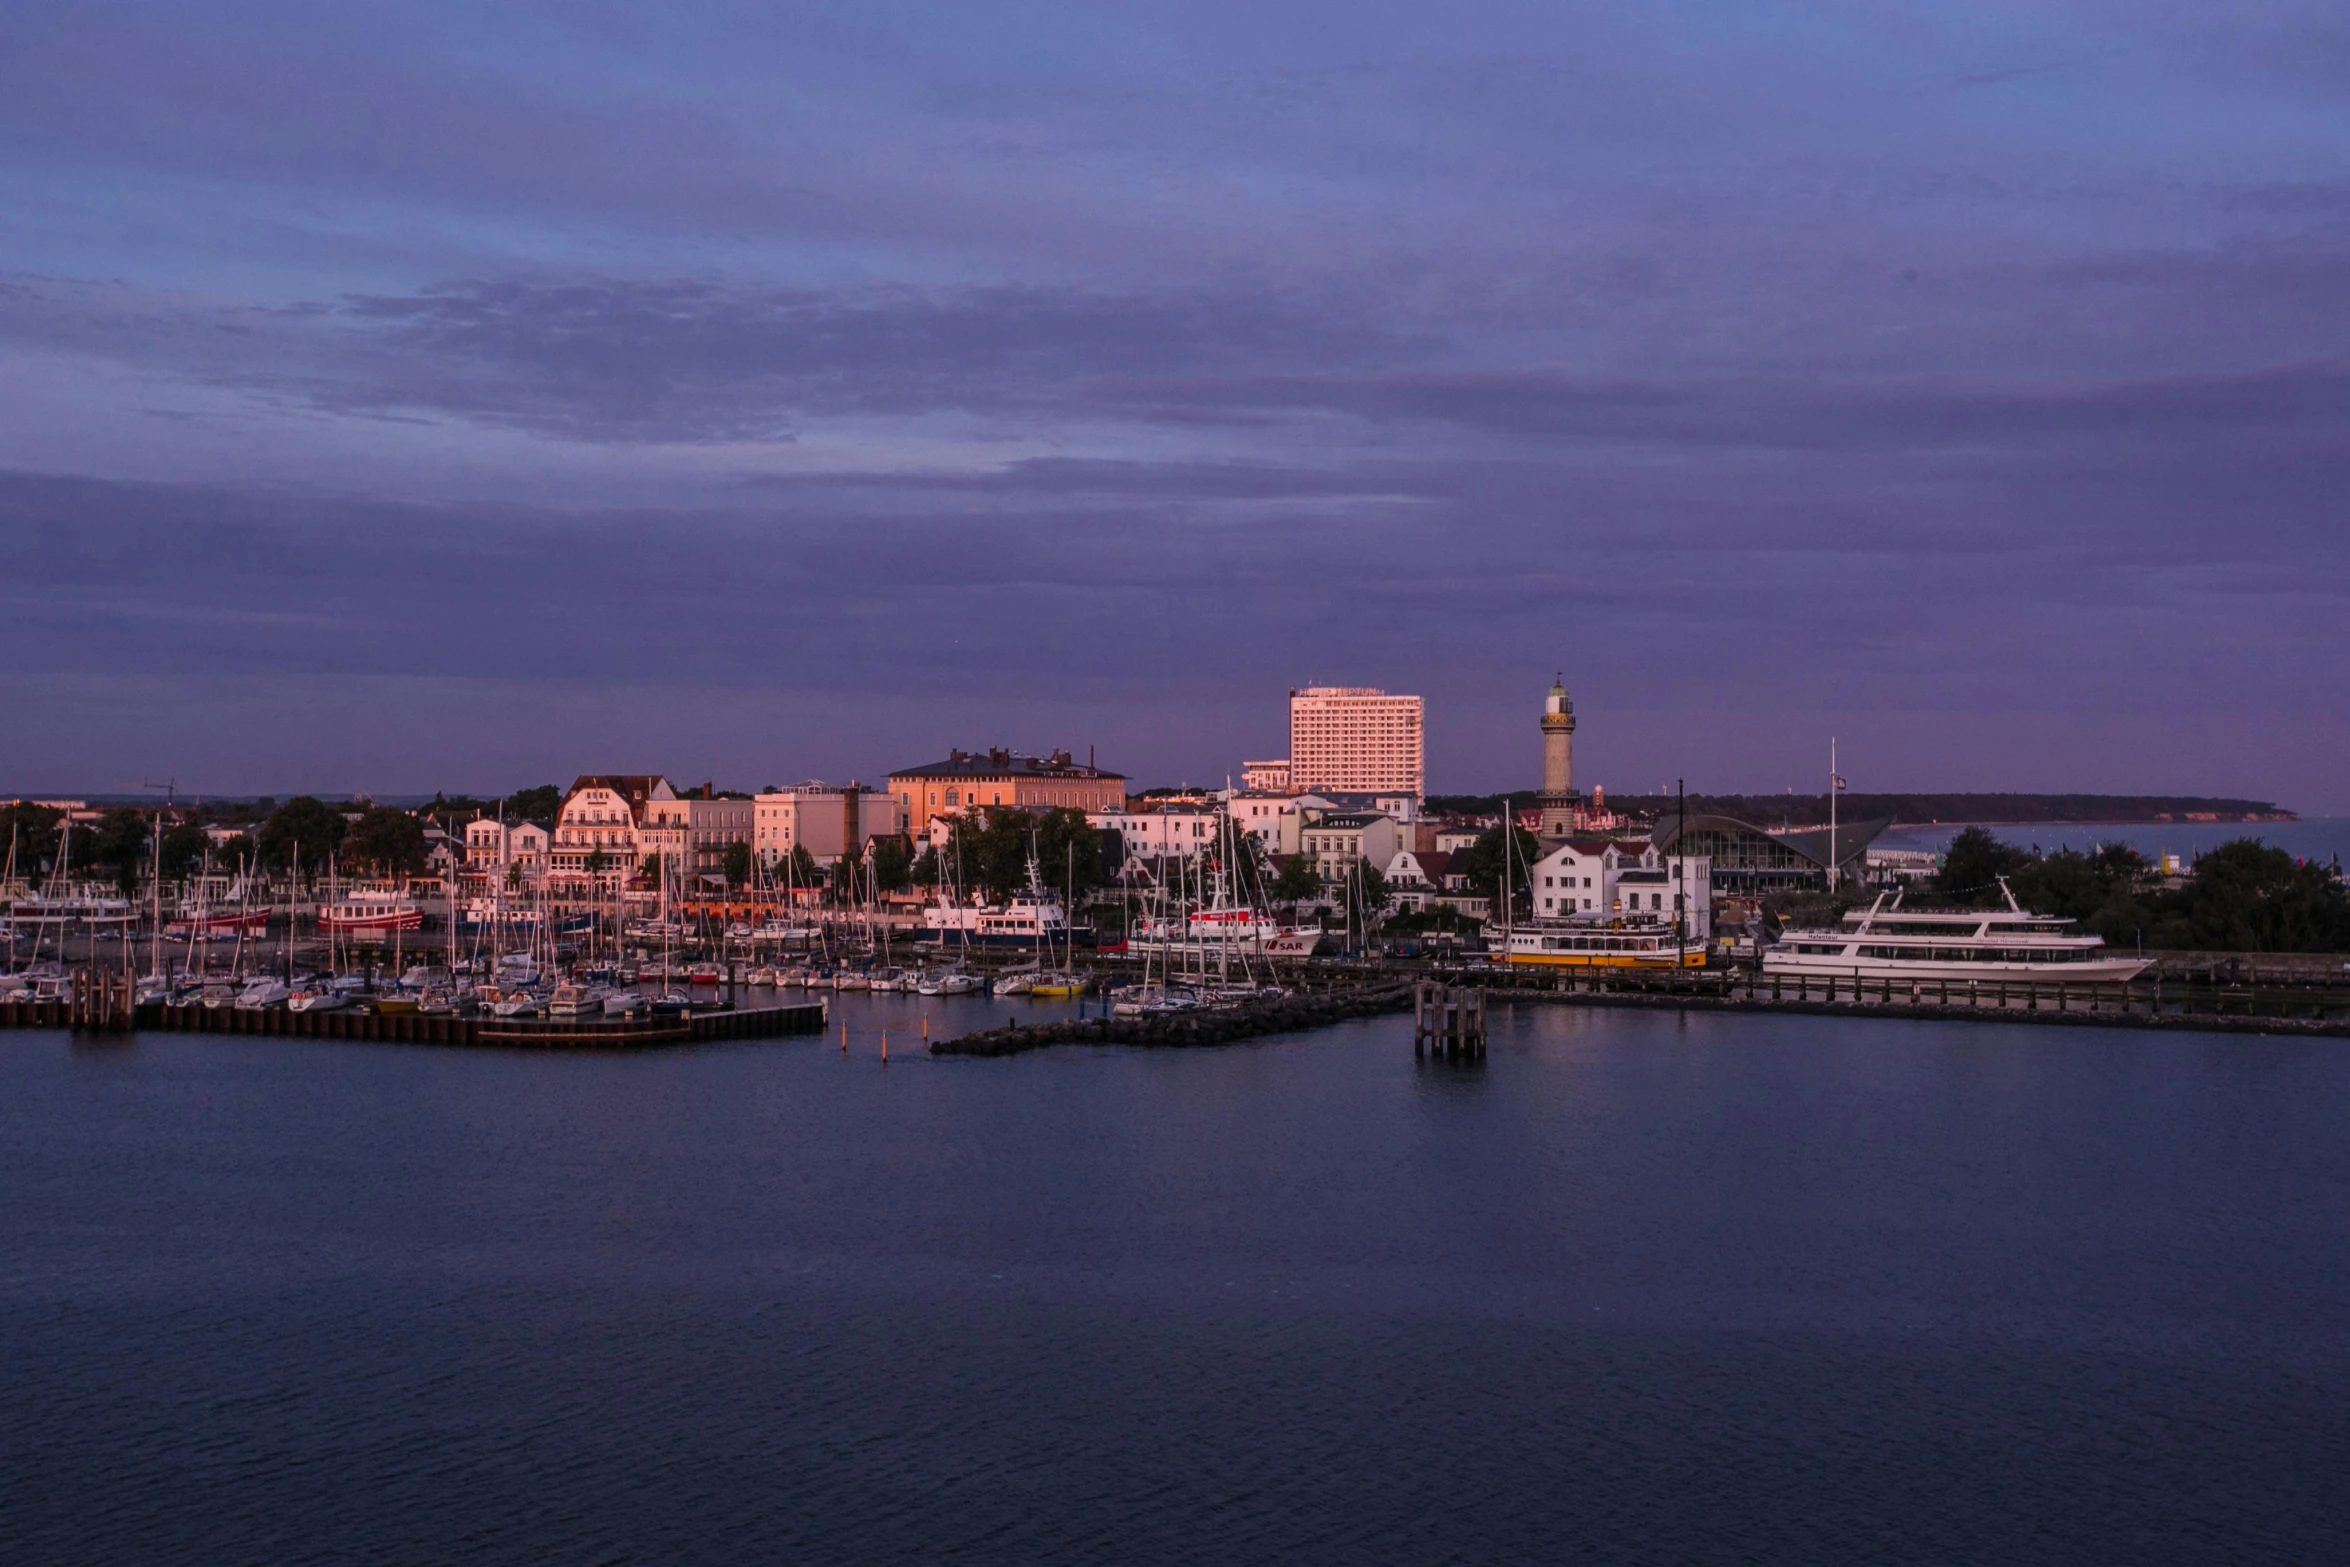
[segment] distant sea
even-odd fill
[[[2189,860],[2199,853],[2237,839],[2252,838],[2301,858],[2330,862],[2338,856],[2350,864],[2350,818],[2333,817],[2284,822],[1989,824],[1989,830],[2003,842],[2041,852],[2069,848],[2086,852],[2104,844],[2125,843],[2151,859],[2167,852]],[[1900,826],[1889,830],[1876,841],[1875,847],[1941,851],[1965,824],[1940,824],[1931,826]]]

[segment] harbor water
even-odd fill
[[[620,1056],[511,1052],[231,1036],[0,1034],[0,1561],[44,1563],[1429,1562],[2316,1562],[2350,1557],[2350,1053],[2340,1041],[1495,1005],[1481,1067],[1414,1061],[1407,1017],[1206,1051],[1058,1048],[992,1062],[923,1055],[919,1023],[957,1032],[1071,1008],[847,993],[832,1000],[851,1034]]]

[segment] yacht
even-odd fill
[[[599,1017],[604,1014],[606,993],[604,987],[569,981],[554,986],[547,1008],[549,1017],[566,1018]]]
[[[2008,907],[1995,910],[1901,910],[1899,893],[1881,894],[1868,909],[1850,911],[1833,929],[1788,929],[1763,955],[1763,972],[1768,975],[1942,981],[2007,981],[2044,979],[2064,982],[2123,983],[2150,968],[2154,959],[2111,953],[2100,937],[2074,929],[2074,920],[2024,911],[2002,877],[1999,884]]]
[[[232,1002],[233,1010],[264,1010],[285,1005],[291,994],[290,987],[276,978],[259,977],[249,981]]]

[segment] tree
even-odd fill
[[[125,806],[109,812],[91,829],[91,844],[85,862],[110,874],[118,891],[127,898],[136,890],[142,870],[152,856],[151,826],[147,817],[137,810]]]
[[[1471,886],[1485,894],[1498,914],[1500,909],[1499,897],[1506,869],[1514,910],[1531,916],[1532,906],[1530,867],[1543,855],[1535,835],[1518,826],[1504,825],[1488,830],[1468,849],[1456,867],[1469,878]]]
[[[1233,898],[1246,902],[1265,882],[1265,866],[1261,843],[1256,836],[1233,823],[1211,851],[1210,864],[1227,874]]]
[[[200,869],[206,852],[210,847],[210,840],[202,825],[188,820],[166,830],[162,840],[162,872],[166,880],[183,880]]]
[[[611,868],[612,859],[603,847],[599,846],[590,851],[583,863],[584,870],[592,877],[601,876]]]
[[[900,891],[912,884],[911,868],[914,858],[910,844],[904,837],[892,836],[873,840],[871,847],[871,863],[874,880],[883,891]]]
[[[0,832],[12,833],[15,846],[15,873],[28,878],[35,872],[50,865],[57,855],[60,835],[58,826],[64,819],[64,811],[26,801],[0,809]]]
[[[927,887],[937,887],[941,879],[941,860],[935,848],[926,845],[911,863],[908,869],[909,880],[914,884]]]
[[[749,842],[737,841],[727,845],[724,856],[724,873],[730,887],[741,888],[751,880],[754,863],[753,853]]]
[[[384,875],[407,874],[423,870],[428,846],[421,823],[415,816],[393,807],[373,804],[350,829],[341,848],[345,859]]]
[[[560,809],[565,791],[552,783],[517,791],[507,797],[504,803],[504,817],[511,821],[530,821],[550,826]]]
[[[1392,894],[1383,871],[1367,860],[1354,862],[1348,877],[1350,896],[1365,913],[1367,925],[1376,927]]]
[[[303,870],[322,868],[330,855],[338,850],[348,826],[342,814],[312,796],[297,796],[273,810],[255,835],[255,844],[263,864],[273,869],[287,868],[298,851]]]
[[[1998,877],[2019,872],[2033,857],[2000,841],[1984,827],[1975,826],[1964,829],[1954,837],[1944,855],[1943,865],[1937,877],[1937,891],[1946,897],[1961,901],[1990,902],[1998,899]]]
[[[824,884],[824,872],[810,851],[802,844],[795,844],[789,854],[778,863],[776,873],[778,880],[784,882],[792,889],[816,889]]]
[[[1026,888],[1032,856],[1046,889],[1057,892],[1067,887],[1079,902],[1102,883],[1100,835],[1080,809],[1062,807],[1035,814],[1022,809],[990,807],[981,817],[969,812],[956,820],[947,860],[968,887],[983,891],[992,901],[1003,902]]]
[[[1323,881],[1311,857],[1301,854],[1290,857],[1273,882],[1272,895],[1275,900],[1291,905],[1319,898],[1323,890]]]
[[[2350,895],[2323,865],[2297,863],[2287,852],[2241,838],[2199,856],[2189,883],[2160,902],[2157,938],[2161,946],[2236,951],[2350,951]]]

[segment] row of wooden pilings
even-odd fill
[[[1482,1059],[1486,1051],[1486,992],[1481,988],[1459,987],[1424,980],[1414,986],[1414,1057],[1429,1055],[1444,1059]]]

